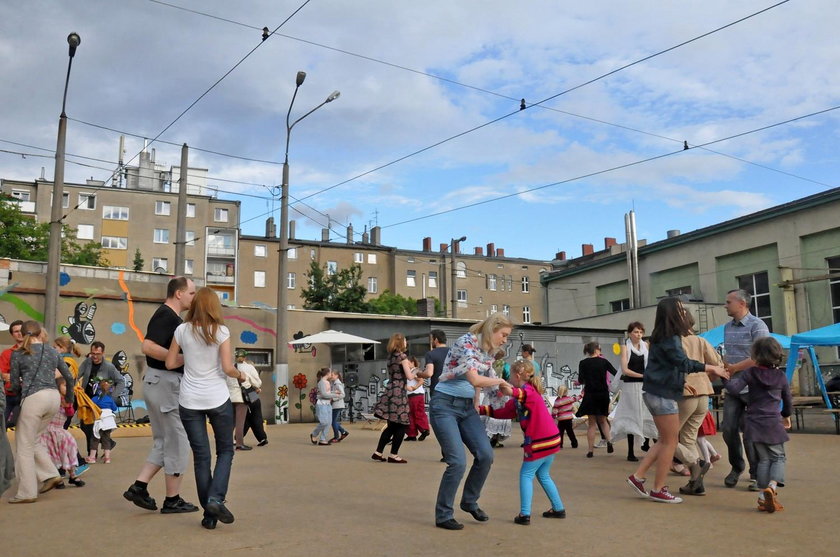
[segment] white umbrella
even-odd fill
[[[0,331],[5,331],[9,329],[9,325],[8,324],[4,322],[0,322]]]
[[[292,345],[317,344],[321,343],[326,344],[380,344],[379,341],[369,339],[333,330],[327,330],[298,339],[294,339],[288,343]]]

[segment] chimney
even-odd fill
[[[435,306],[433,298],[425,298],[417,300],[417,315],[421,317],[435,317]]]
[[[474,249],[475,255],[479,256],[483,256],[483,248],[479,246],[476,246]]]
[[[502,248],[498,248],[496,251],[496,257],[504,257],[504,249]]]
[[[674,229],[667,231],[667,238],[673,238],[680,235],[680,230]]]
[[[423,238],[423,246],[422,250],[425,252],[431,252],[432,241],[431,237],[427,237]]]
[[[381,239],[381,228],[378,226],[376,226],[371,229],[371,243],[374,245],[380,245]]]
[[[347,236],[346,241],[347,239],[347,244],[353,244],[354,241],[353,238],[354,235],[352,223],[350,223],[347,228]]]
[[[604,239],[604,243],[605,249],[609,249],[617,244],[616,238],[609,237],[605,237]]]
[[[490,257],[494,257],[496,256],[494,243],[488,243],[486,247],[487,251],[487,256]]]
[[[448,244],[444,243],[440,243],[440,252],[446,252],[448,248]]]
[[[369,244],[369,234],[367,230],[367,226],[366,225],[362,235],[362,243],[365,244]]]
[[[266,221],[265,238],[274,238],[276,234],[276,228],[274,222],[274,217],[269,217]]]
[[[322,228],[321,241],[324,242],[329,242],[330,240],[330,229],[328,228]]]
[[[582,256],[585,256],[590,255],[594,253],[594,246],[591,244],[582,244]]]
[[[565,251],[560,251],[555,254],[555,259],[560,261],[564,261],[568,258]]]
[[[294,220],[290,220],[288,224],[289,228],[288,229],[288,239],[291,240],[295,239],[295,235],[296,221]]]

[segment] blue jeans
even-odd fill
[[[753,443],[745,437],[743,441],[743,451],[740,431],[743,418],[746,408],[747,398],[746,394],[733,395],[727,392],[723,406],[723,416],[721,426],[722,436],[727,448],[729,462],[733,470],[740,473],[745,470],[744,451],[748,462],[750,478],[756,478],[756,464],[758,460]]]
[[[333,408],[332,411],[332,427],[335,439],[339,439],[342,434],[346,433],[346,431],[341,425],[341,415],[344,409],[340,408]]]
[[[197,491],[201,506],[206,509],[207,501],[212,498],[221,502],[225,500],[231,471],[234,452],[233,436],[234,430],[234,415],[232,403],[229,399],[217,408],[202,410],[189,409],[179,406],[179,413],[193,453],[194,469]],[[211,474],[211,456],[206,424],[208,419],[213,430],[216,448],[216,461],[214,469]]]
[[[550,475],[550,468],[556,455],[552,455],[536,460],[523,462],[520,471],[520,499],[521,505],[520,514],[523,516],[530,516],[533,493],[533,480],[535,475],[546,494],[551,502],[553,510],[558,511],[564,510],[564,506],[561,499],[555,484]]]
[[[315,414],[318,421],[318,424],[313,431],[311,435],[314,437],[319,437],[319,441],[323,442],[327,442],[327,432],[332,422],[332,409],[330,405],[316,404],[315,409]]]
[[[493,450],[482,423],[471,398],[454,397],[437,391],[430,401],[430,421],[447,466],[443,474],[438,492],[435,510],[435,518],[438,523],[454,518],[454,500],[466,467],[465,445],[475,457],[464,486],[460,505],[467,509],[476,509],[482,488],[493,463]]]
[[[757,484],[759,488],[767,488],[771,479],[779,484],[784,484],[784,480],[786,457],[784,448],[784,444],[769,444],[757,442],[753,444],[755,448],[758,458],[756,474]]]

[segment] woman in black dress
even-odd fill
[[[384,392],[374,407],[374,416],[387,421],[387,426],[381,435],[376,450],[370,457],[374,460],[392,463],[408,463],[398,453],[408,426],[410,409],[407,396],[406,381],[414,378],[411,365],[406,356],[407,342],[403,334],[396,333],[391,336],[387,348],[390,355],[388,365],[389,381]],[[391,453],[389,457],[384,457],[383,452],[387,443],[391,441]]]
[[[595,435],[599,428],[606,439],[610,439],[610,427],[607,418],[610,400],[610,395],[606,377],[607,372],[614,375],[618,372],[609,361],[601,356],[601,350],[598,342],[589,342],[584,347],[584,353],[588,356],[579,363],[579,381],[584,387],[584,395],[576,416],[579,417],[588,416],[588,422],[587,437],[589,449],[585,457],[592,458],[594,453]],[[614,449],[612,443],[607,442],[607,452],[612,453]]]

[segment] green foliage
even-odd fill
[[[320,267],[316,262],[311,261],[309,271],[304,275],[307,279],[307,287],[302,290],[301,294],[304,300],[304,309],[352,312],[364,312],[368,311],[368,305],[365,301],[366,289],[361,283],[362,277],[361,265],[355,264],[332,275],[327,275],[326,266]]]
[[[8,197],[2,197],[0,201],[0,253],[7,258],[31,261],[47,261],[48,257],[49,223],[38,223],[28,216],[21,213],[19,204]],[[77,243],[76,232],[64,224],[61,257],[62,263],[96,266],[108,266],[108,261],[103,258],[101,253],[102,245],[96,242]]]
[[[137,248],[134,255],[133,266],[133,270],[137,272],[142,271],[145,262],[139,249]]]
[[[407,297],[393,293],[386,288],[378,297],[373,299],[368,302],[370,313],[394,315],[401,315],[412,316],[417,314],[417,301],[413,298]]]

